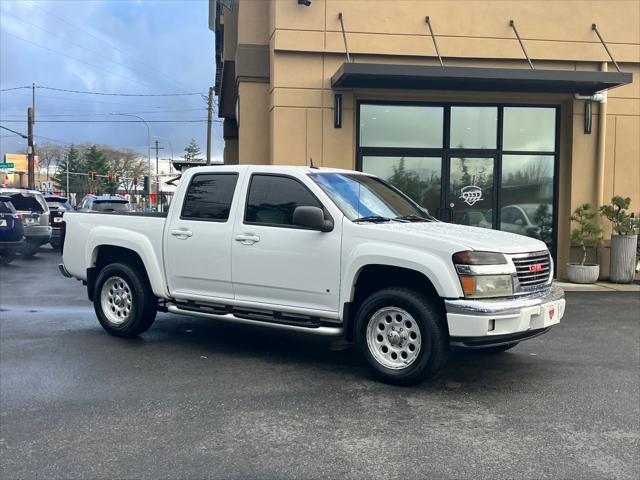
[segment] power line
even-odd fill
[[[24,89],[28,89],[32,87],[30,86],[18,86],[20,87],[16,87],[0,89],[0,92],[10,91],[15,90]]]
[[[144,94],[122,93],[110,93],[102,92],[84,91],[51,87],[36,85],[36,88],[57,91],[72,93],[93,95],[110,96],[138,97],[164,97],[185,96],[202,95],[202,92],[169,93],[155,94]]]
[[[38,123],[142,123],[141,121],[137,120],[38,120]],[[147,123],[194,123],[207,122],[207,118],[203,119],[195,119],[173,120],[146,120]],[[0,119],[0,121],[7,123],[22,123],[24,120]],[[221,122],[223,120],[215,120]]]
[[[129,112],[112,112],[82,113],[83,111],[76,111],[76,113],[67,113],[63,114],[59,113],[54,114],[38,112],[38,118],[49,117],[71,117],[94,116],[102,116],[111,115],[111,113],[124,114],[147,114],[170,113],[174,113],[198,111],[206,111],[206,108],[193,108],[191,109],[163,110],[151,111]],[[15,118],[15,117],[22,118],[24,114],[20,113],[15,113],[5,112],[6,118],[10,117]]]
[[[34,2],[33,5],[38,9],[56,18],[67,25],[91,37],[105,45],[120,52],[125,55],[136,60],[134,56],[131,53],[119,48],[103,39],[102,39],[88,31],[74,24],[54,13],[46,9]],[[160,70],[156,68],[151,64],[137,60],[139,64],[149,69],[154,70],[167,79],[169,79],[174,85],[179,86],[174,79],[170,77]]]
[[[25,23],[34,27],[48,34],[62,39],[72,45],[80,48],[92,54],[102,58],[107,61],[116,65],[123,67],[128,70],[131,70],[141,72],[145,75],[149,76],[150,74],[143,70],[130,66],[109,58],[100,52],[88,48],[83,45],[81,45],[70,40],[64,36],[46,29],[40,26],[22,18],[9,14],[5,14],[21,22]]]
[[[161,106],[141,104],[132,103],[112,102],[108,101],[92,100],[80,98],[75,98],[71,97],[50,95],[43,94],[39,94],[37,98],[48,98],[56,100],[61,100],[79,102],[83,103],[116,105],[134,107],[157,108],[162,108]],[[31,97],[31,94],[15,93],[15,95],[26,96]]]
[[[40,44],[24,38],[18,35],[14,34],[10,32],[5,31],[2,33],[9,35],[38,47],[60,55],[64,56],[73,60],[79,63],[93,67],[98,69],[102,73],[122,78],[128,81],[133,81],[135,84],[135,80],[129,77],[112,72],[109,71],[102,66],[96,65],[65,53],[45,46]]]

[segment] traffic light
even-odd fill
[[[139,177],[135,176],[133,178],[133,185],[136,186],[138,185],[138,178]]]
[[[144,177],[144,193],[146,194],[150,194],[151,190],[151,177],[146,175]]]
[[[95,181],[97,178],[97,172],[93,171],[91,172],[89,172],[89,179],[93,181]]]
[[[108,171],[107,176],[108,182],[111,183],[113,182],[113,173],[109,172]]]

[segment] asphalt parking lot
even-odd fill
[[[154,327],[140,339],[116,339],[106,334],[98,324],[81,283],[58,275],[59,254],[45,249],[32,259],[18,259],[0,271],[0,478],[36,478],[516,478],[636,478],[640,470],[640,402],[639,379],[640,296],[636,293],[569,293],[566,319],[548,334],[522,344],[509,353],[488,357],[454,351],[446,369],[435,381],[412,388],[392,387],[370,380],[354,349],[327,339],[160,313]]]

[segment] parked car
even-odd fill
[[[32,190],[13,188],[0,188],[0,195],[5,196],[10,198],[13,205],[22,218],[26,241],[20,253],[24,256],[31,256],[35,254],[41,246],[50,242],[52,229],[49,223],[49,208],[42,193],[36,190]]]
[[[45,200],[50,209],[49,222],[52,229],[52,234],[50,244],[55,249],[60,249],[61,245],[61,226],[64,212],[73,211],[73,208],[66,197],[50,194],[45,194]]]
[[[141,334],[151,326],[158,311],[341,337],[355,341],[375,376],[390,383],[411,384],[434,374],[445,364],[450,345],[492,353],[506,351],[524,340],[543,334],[559,322],[566,308],[562,290],[552,285],[553,262],[544,242],[504,232],[438,222],[404,194],[377,177],[359,172],[304,167],[242,166],[191,167],[183,176],[167,214],[88,215],[65,213],[66,232],[61,273],[85,281],[99,321],[108,334],[125,337]]]
[[[77,209],[80,212],[129,212],[133,211],[131,204],[126,198],[120,195],[97,195],[89,194],[84,197]]]
[[[11,198],[7,196],[0,196],[0,265],[5,265],[11,262],[15,258],[17,251],[24,247],[24,233],[22,219],[15,209],[11,202]]]

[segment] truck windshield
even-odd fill
[[[427,211],[418,205],[401,192],[378,178],[366,175],[331,172],[322,172],[309,175],[335,203],[350,221],[369,221],[380,222],[392,220],[407,221],[430,221],[434,220]]]

